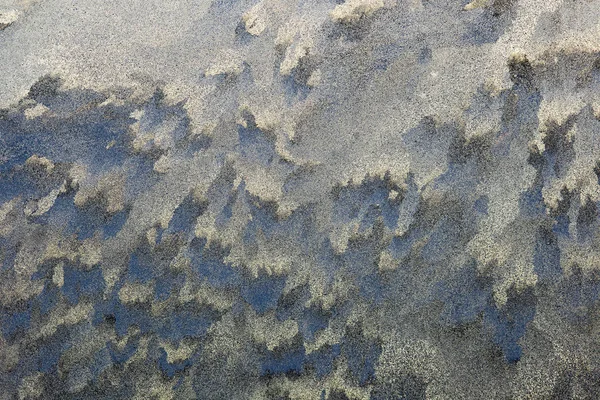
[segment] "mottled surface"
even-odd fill
[[[0,399],[373,399],[599,399],[600,390],[600,1],[594,0],[211,0],[179,1],[169,0],[0,0]]]

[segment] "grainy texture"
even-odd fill
[[[225,0],[0,0],[0,399],[406,399],[600,399],[600,23],[600,0]]]

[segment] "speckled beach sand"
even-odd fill
[[[61,0],[0,0],[0,399],[417,400],[600,399],[600,0],[591,0]]]

